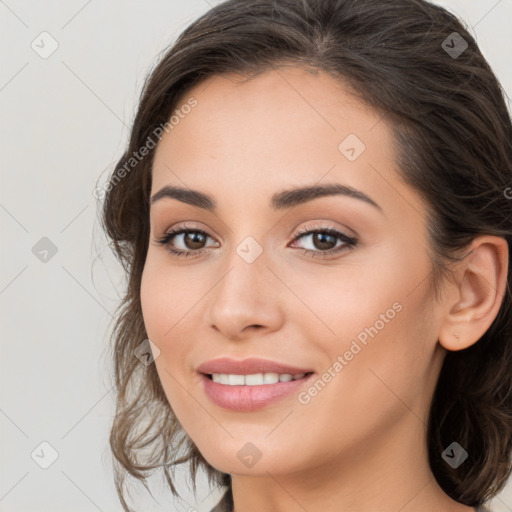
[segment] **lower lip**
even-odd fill
[[[272,384],[256,385],[228,385],[217,383],[212,380],[205,374],[199,374],[203,383],[205,393],[212,402],[222,408],[235,411],[255,411],[273,403],[297,391],[308,382],[315,373],[312,373],[300,379]]]

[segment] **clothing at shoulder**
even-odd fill
[[[232,512],[233,508],[233,502],[232,493],[231,489],[228,489],[214,508],[209,512]],[[486,505],[482,505],[475,508],[475,512],[492,512],[490,508]]]
[[[210,512],[232,512],[233,508],[233,501],[232,492],[231,488],[228,488],[220,500],[214,508],[212,508]],[[487,512],[486,510],[481,512]],[[476,512],[480,512],[479,510]]]

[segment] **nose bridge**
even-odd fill
[[[276,218],[268,209],[268,205],[260,198],[255,197],[249,193],[238,198],[240,201],[236,221],[231,222],[229,227],[230,231],[228,238],[229,254],[224,255],[226,259],[226,268],[233,268],[233,272],[237,272],[241,281],[252,282],[252,286],[264,292],[268,287],[274,288],[279,286],[279,279],[272,273],[280,269],[282,274],[283,266],[281,249],[285,244],[285,233],[283,229],[282,218]],[[268,196],[270,193],[261,192],[262,197]],[[243,204],[247,205],[242,208]]]
[[[215,326],[227,337],[234,338],[241,335],[243,329],[248,326],[253,325],[275,329],[280,324],[282,312],[275,289],[275,278],[267,267],[269,250],[253,236],[247,235],[240,242],[232,246],[230,253],[224,255],[222,275],[211,296],[209,303],[209,316],[210,325]]]
[[[268,256],[270,251],[269,238],[266,234],[268,227],[262,218],[261,211],[258,216],[256,201],[247,197],[239,196],[240,204],[237,210],[236,222],[230,222],[228,239],[225,248],[230,248],[223,256],[226,270],[231,269],[227,277],[235,273],[240,284],[254,281],[257,276],[262,277],[269,272],[265,264],[271,265]],[[242,208],[244,202],[247,206]]]
[[[268,251],[255,237],[248,235],[243,238],[242,241],[234,245],[229,254],[225,255],[225,266],[226,272],[223,277],[218,286],[219,293],[217,295],[217,299],[222,299],[219,295],[226,296],[226,298],[236,298],[242,303],[260,302],[262,294],[268,296],[265,292],[265,288],[270,285],[267,273],[271,274],[266,267],[269,262],[267,256]]]

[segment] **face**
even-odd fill
[[[157,147],[153,165],[152,197],[168,186],[206,194],[211,200],[192,201],[190,196],[160,193],[151,204],[150,241],[141,285],[141,300],[148,337],[161,352],[154,362],[168,401],[183,428],[210,464],[225,473],[253,475],[296,473],[356,459],[362,448],[377,453],[386,445],[404,438],[404,432],[421,432],[443,357],[437,341],[440,315],[429,292],[430,267],[426,234],[426,206],[416,193],[400,181],[396,167],[390,126],[328,74],[295,68],[268,71],[245,83],[236,82],[233,76],[214,76],[186,93],[182,105],[192,96],[198,103],[165,134]],[[243,387],[234,376],[215,383],[197,370],[201,365],[219,358],[228,358],[237,363],[253,357],[267,360],[267,366],[220,368],[206,373],[238,374],[281,373],[269,363],[277,363],[308,372],[301,380],[249,381]],[[331,185],[338,193],[308,195],[282,191]]]

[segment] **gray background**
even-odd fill
[[[0,271],[0,310],[2,324],[0,382],[0,426],[1,430],[0,511],[121,511],[113,485],[108,438],[113,411],[113,393],[107,353],[109,323],[125,280],[106,243],[98,223],[97,201],[93,193],[98,181],[103,184],[111,167],[122,154],[144,77],[157,56],[193,20],[217,3],[212,0],[109,0],[38,1],[0,0],[0,131],[1,156],[0,221],[2,232]],[[447,0],[440,3],[459,15],[468,25],[509,96],[512,92],[512,30],[512,0]],[[197,501],[189,492],[183,470],[178,472],[185,501],[172,500],[158,476],[150,481],[154,499],[143,491],[133,493],[139,510],[208,510],[221,494],[219,489],[210,492],[203,476]],[[512,511],[512,484],[492,503],[496,512]],[[38,464],[51,462],[51,449],[41,443],[47,441],[59,456],[46,470]],[[59,45],[51,56],[42,57],[53,45]]]

